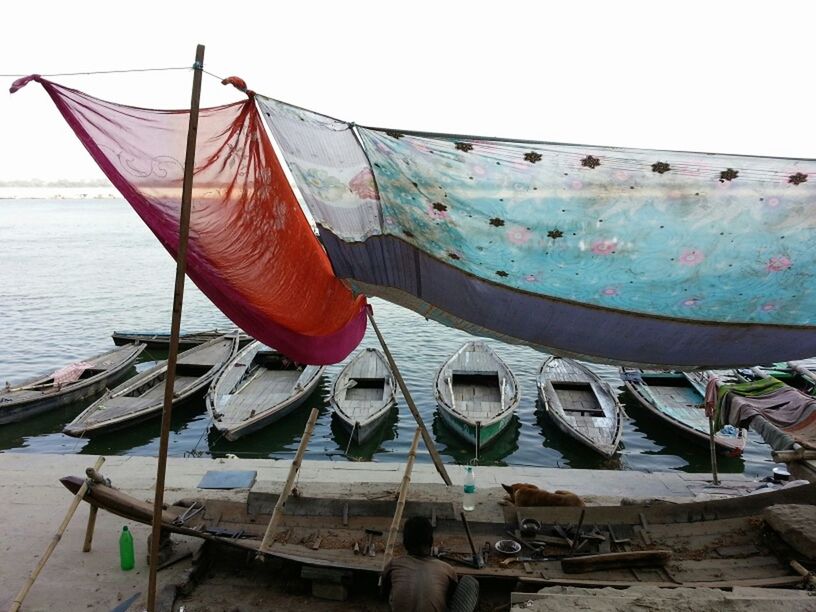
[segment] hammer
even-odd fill
[[[376,553],[373,544],[373,536],[382,536],[383,532],[378,530],[370,529],[364,529],[367,536],[366,543],[363,551],[363,555],[374,557]]]

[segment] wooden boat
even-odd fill
[[[763,378],[767,376],[771,376],[779,380],[812,396],[816,396],[816,363],[812,360],[806,360],[802,361],[793,361],[784,363],[780,363],[769,366],[752,368],[747,378],[752,378],[751,373],[756,378]],[[744,372],[740,371],[738,373],[742,374]]]
[[[349,434],[354,444],[362,444],[373,436],[380,428],[396,403],[396,391],[393,373],[382,353],[378,349],[368,348],[356,353],[349,363],[341,370],[333,384],[330,397],[330,403],[340,424]]]
[[[138,342],[146,345],[149,350],[169,350],[170,334],[165,332],[122,332],[114,331],[112,337],[114,344],[118,346],[134,342]],[[220,337],[233,334],[236,330],[228,331],[215,329],[205,331],[193,332],[181,334],[179,340],[179,350],[186,350]],[[252,341],[252,337],[240,331],[239,342],[240,346],[244,346]]]
[[[162,361],[152,368],[135,376],[108,392],[84,411],[63,429],[64,434],[79,437],[87,437],[124,428],[162,413],[167,368],[167,361]],[[178,405],[206,390],[215,376],[236,353],[238,346],[238,335],[217,338],[179,354],[175,373],[173,406]]]
[[[479,516],[468,521],[479,550],[486,541],[492,547],[528,519],[535,519],[541,526],[533,536],[519,538],[526,546],[517,559],[492,553],[482,568],[464,565],[471,556],[467,538],[453,501],[459,493],[438,485],[425,485],[407,500],[403,516],[425,516],[436,523],[435,536],[457,573],[497,579],[522,580],[535,584],[626,587],[635,584],[729,588],[737,586],[796,587],[803,584],[803,577],[793,571],[789,562],[794,560],[812,569],[816,564],[813,551],[804,554],[765,522],[765,509],[782,504],[816,505],[816,484],[739,497],[699,502],[576,508],[558,507],[520,507],[483,504]],[[345,486],[336,484],[332,496],[311,497],[307,494],[287,498],[282,520],[273,532],[274,544],[262,554],[309,565],[379,573],[383,566],[383,538],[375,540],[376,556],[354,554],[354,544],[364,546],[366,528],[388,533],[398,502],[383,497],[381,485],[375,492],[356,482]],[[243,501],[192,497],[167,506],[162,515],[163,531],[200,538],[235,549],[257,553],[279,494],[252,490]],[[94,483],[85,495],[84,501],[129,520],[151,524],[153,503],[136,498],[103,483]],[[621,559],[660,557],[656,565],[625,565],[615,568],[599,559],[615,553]],[[60,481],[74,494],[86,478],[66,477]],[[395,555],[405,554],[397,536]],[[574,574],[576,562],[584,566],[581,574]],[[576,540],[576,551],[571,550],[570,541]]]
[[[628,390],[648,412],[682,434],[688,439],[706,447],[710,447],[709,420],[704,411],[704,403],[706,378],[705,374],[668,371],[647,371],[625,368],[621,368],[621,376]],[[747,431],[741,428],[735,436],[724,435],[721,431],[715,433],[714,439],[717,452],[723,455],[736,457],[741,455],[747,441]]]
[[[482,341],[469,341],[453,354],[437,373],[435,384],[435,396],[442,419],[448,427],[462,438],[478,448],[485,446],[497,437],[509,424],[519,401],[519,392],[515,376],[493,350]]]
[[[259,342],[253,341],[238,352],[216,377],[206,397],[206,402],[214,427],[228,440],[232,441],[267,426],[290,413],[304,402],[318,386],[325,368],[318,366],[303,366],[288,359],[278,352],[267,349]]]
[[[122,377],[134,363],[146,346],[140,344],[130,344],[120,348],[93,356],[78,363],[87,365],[76,380],[60,384],[55,381],[52,374],[38,376],[13,385],[8,383],[0,391],[0,424],[12,423],[98,395],[109,385]]]
[[[621,436],[621,408],[613,389],[590,369],[575,361],[565,358],[551,357],[542,364],[537,380],[539,397],[545,409],[547,415],[562,432],[595,451],[606,457],[612,457],[617,450]]]

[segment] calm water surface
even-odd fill
[[[0,353],[0,383],[50,371],[113,347],[109,334],[115,330],[169,330],[175,263],[125,202],[118,200],[0,200],[0,319],[4,333]],[[614,367],[593,366],[619,390],[630,418],[625,421],[620,454],[608,462],[577,446],[541,417],[536,400],[535,374],[545,356],[530,349],[489,341],[517,375],[523,396],[514,422],[480,458],[480,464],[622,469],[706,471],[710,469],[708,448],[688,446],[672,432],[653,422],[624,391]],[[438,420],[432,390],[435,371],[471,335],[439,325],[388,302],[372,301],[381,328],[446,462],[463,464],[472,458],[472,450],[459,443]],[[91,440],[79,440],[60,434],[61,428],[85,407],[81,404],[17,424],[0,426],[0,451],[20,452],[155,455],[158,449],[159,419]],[[295,451],[309,412],[308,405],[267,429],[232,444],[212,432],[202,402],[175,410],[169,451],[173,456],[194,455],[290,458]],[[309,404],[320,408],[320,417],[309,446],[308,459],[405,461],[415,424],[402,399],[379,440],[362,447],[351,447],[345,456],[348,439],[334,423],[324,398],[342,363],[328,368],[320,389],[311,397]],[[189,330],[232,327],[229,321],[188,281],[185,294],[182,327]],[[720,470],[756,476],[770,474],[769,448],[753,433],[742,459],[719,458]],[[148,367],[147,362],[166,356],[146,353],[138,368]],[[370,331],[361,346],[379,346]],[[417,459],[429,462],[426,452]]]

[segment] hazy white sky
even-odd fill
[[[814,2],[694,1],[453,2],[413,0],[409,2],[243,2],[14,2],[5,3],[0,49],[0,73],[41,73],[192,65],[196,42],[206,44],[205,69],[220,75],[241,75],[255,91],[365,125],[594,144],[816,158],[813,122],[813,46]],[[13,96],[0,93],[0,180],[39,178],[96,178],[102,176],[40,87],[34,83]],[[190,72],[53,78],[96,96],[133,105],[162,108],[189,106]],[[236,92],[205,76],[202,104],[210,105],[239,99]],[[12,79],[0,78],[6,91]]]

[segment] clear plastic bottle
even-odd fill
[[[121,569],[125,571],[133,569],[135,565],[135,560],[134,545],[132,535],[127,526],[124,526],[120,536],[119,545],[120,559]]]
[[[464,483],[463,504],[463,510],[468,511],[474,510],[475,506],[475,502],[476,484],[474,471],[472,466],[467,466]]]

